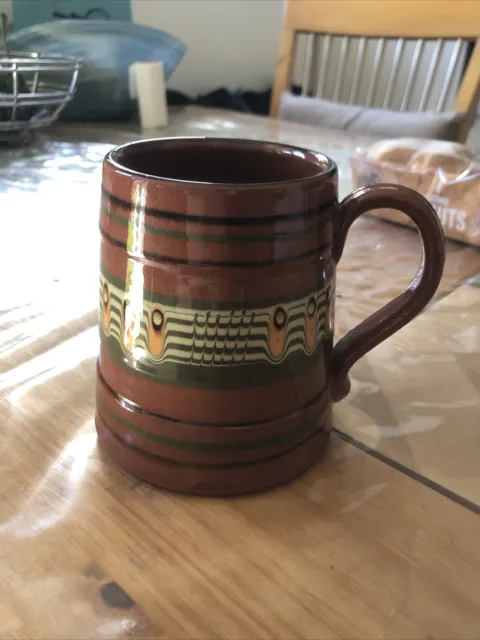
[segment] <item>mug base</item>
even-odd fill
[[[226,496],[246,494],[271,489],[295,479],[326,454],[329,438],[329,428],[321,429],[312,436],[294,448],[275,457],[244,464],[235,464],[223,466],[185,464],[171,461],[131,446],[114,434],[97,413],[96,418],[96,428],[100,448],[119,466],[136,477],[158,487],[176,492],[210,496]]]

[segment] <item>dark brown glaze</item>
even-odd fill
[[[184,234],[186,238],[173,238],[169,240],[168,253],[159,254],[158,249],[158,237],[151,234],[145,236],[141,252],[147,259],[155,261],[167,261],[176,265],[209,266],[207,267],[225,266],[234,268],[263,265],[269,264],[276,265],[299,262],[309,258],[318,259],[322,246],[322,237],[321,228],[310,232],[294,232],[278,235],[275,241],[253,241],[254,233],[242,242],[224,241],[227,236],[216,236],[214,242],[208,241],[206,234]],[[102,236],[121,250],[126,252],[128,229],[114,221],[101,227]],[[331,242],[324,240],[323,248],[328,249]],[[267,238],[270,234],[262,234]]]
[[[317,204],[323,205],[336,199],[336,168],[321,154],[272,143],[259,143],[250,141],[200,138],[176,139],[140,142],[126,145],[109,153],[105,161],[103,172],[103,189],[118,199],[143,209],[146,217],[162,212],[185,215],[187,225],[200,217],[216,223],[223,220],[231,228],[237,226],[235,219],[244,221],[242,226],[251,219],[254,227],[268,218],[274,224],[278,224],[283,216],[299,215],[314,209]],[[128,169],[124,167],[125,158],[135,155],[141,157],[147,152],[154,158],[162,155],[165,159],[173,152],[177,153],[181,149],[182,162],[188,162],[195,149],[199,151],[195,173],[201,178],[207,164],[211,167],[211,176],[216,178],[206,183],[168,179],[168,163],[164,167],[166,171],[154,174],[159,162],[153,162],[148,176],[132,171],[133,161]],[[223,167],[210,165],[210,159],[215,150],[235,156],[236,172],[236,177],[230,184],[223,179]],[[253,166],[254,158],[256,166],[270,167],[268,177],[277,177],[261,185],[261,173],[255,181],[242,184],[241,175],[242,167]],[[284,168],[287,161],[289,168],[288,173]],[[298,151],[305,159],[295,156]],[[188,173],[192,176],[192,165]],[[141,169],[147,166],[142,162]],[[285,175],[289,176],[287,183]]]
[[[223,266],[218,268],[176,264],[169,262],[152,262],[136,258],[130,253],[130,258],[124,249],[104,239],[101,251],[101,269],[124,282],[129,261],[135,260],[142,275],[144,286],[149,292],[175,296],[183,300],[190,298],[228,305],[230,303],[251,303],[268,300],[281,300],[325,287],[333,280],[334,268],[328,249],[325,254],[296,261],[264,266],[260,268],[254,266],[243,269]]]
[[[287,262],[294,262],[310,256],[317,257],[321,254],[322,243],[327,246],[331,244],[330,221],[335,209],[336,201],[327,202],[322,210],[317,207],[308,211],[300,211],[289,214],[282,214],[275,219],[257,217],[250,219],[263,224],[214,224],[215,218],[203,218],[204,222],[189,222],[182,213],[175,216],[170,212],[153,212],[140,221],[142,213],[132,212],[131,204],[116,200],[104,193],[101,210],[100,225],[102,235],[124,251],[127,247],[129,228],[142,224],[145,230],[141,250],[144,256],[157,261],[169,261],[176,265],[189,264],[194,266],[243,265],[255,267],[270,262],[275,265]],[[239,217],[244,222],[249,218]],[[227,218],[231,223],[233,218]]]
[[[96,424],[100,447],[122,468],[145,481],[169,490],[200,495],[223,496],[238,495],[266,490],[291,481],[312,466],[326,451],[328,443],[328,434],[326,430],[319,430],[313,437],[294,448],[278,456],[248,464],[227,465],[223,467],[215,466],[198,466],[171,462],[159,456],[153,455],[135,448],[116,437],[97,415]]]
[[[404,326],[419,314],[433,297],[442,277],[445,260],[445,242],[443,230],[439,219],[433,208],[425,198],[410,188],[392,184],[383,184],[359,189],[344,200],[338,213],[334,247],[334,257],[337,262],[341,257],[349,229],[353,223],[359,216],[368,211],[383,208],[400,210],[408,216],[416,225],[422,242],[423,254],[419,270],[406,291],[373,314],[344,336],[334,348],[331,372],[333,401],[339,401],[349,393],[350,387],[348,373],[352,365],[362,356]]]
[[[117,437],[137,448],[173,461],[195,464],[224,466],[231,463],[248,462],[270,458],[286,451],[309,439],[319,430],[328,428],[328,414],[331,402],[328,388],[323,388],[313,401],[300,410],[272,420],[250,424],[213,425],[202,423],[190,423],[151,413],[116,395],[106,384],[99,371],[97,383],[97,411],[103,422],[108,424]]]
[[[100,445],[123,467],[144,480],[172,490],[215,495],[237,494],[268,488],[294,478],[323,454],[331,427],[334,273],[349,224],[366,209],[351,203],[367,201],[358,193],[338,210],[335,165],[321,154],[272,143],[211,139],[172,139],[128,144],[108,154],[104,164],[100,225],[102,237],[100,295],[100,323],[102,342],[99,364],[96,422]],[[333,365],[333,389],[338,396],[338,382],[351,360],[337,354],[359,353],[356,340],[354,349],[339,346]],[[433,257],[427,250],[427,261],[441,270],[442,256]],[[420,203],[429,218],[432,211]]]
[[[289,377],[283,381],[246,388],[241,394],[237,389],[224,389],[220,392],[215,389],[196,389],[142,378],[140,383],[136,373],[113,362],[102,348],[99,360],[100,368],[105,381],[120,396],[128,399],[152,413],[166,415],[175,420],[209,423],[214,425],[246,423],[254,425],[259,422],[276,419],[294,412],[311,403],[327,383],[325,364],[321,361],[314,364],[312,368],[293,378]]]

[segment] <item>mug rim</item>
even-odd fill
[[[337,165],[330,157],[323,153],[304,147],[273,141],[244,138],[236,138],[205,136],[169,136],[165,137],[143,139],[127,142],[112,149],[107,153],[105,161],[117,171],[130,178],[139,178],[181,186],[204,187],[208,188],[245,189],[265,188],[303,184],[331,177],[337,173]],[[231,145],[241,145],[259,147],[266,146],[275,147],[279,150],[293,150],[316,156],[325,168],[310,176],[301,177],[276,181],[242,182],[227,182],[201,181],[164,177],[135,170],[123,165],[115,156],[132,148],[142,146],[151,146],[155,144],[164,143],[173,141],[184,142],[204,141],[208,143],[222,142]]]

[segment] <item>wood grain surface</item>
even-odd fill
[[[159,492],[118,471],[98,454],[88,405],[81,411],[76,407],[77,420],[68,409],[47,422],[54,433],[45,443],[45,430],[19,434],[10,443],[11,456],[2,477],[10,477],[7,499],[1,504],[2,535],[0,636],[45,638],[96,637],[237,638],[355,638],[376,637],[407,638],[479,638],[478,592],[480,520],[473,513],[335,438],[327,459],[293,485],[264,495],[227,501],[190,498]],[[104,588],[110,583],[110,599]]]

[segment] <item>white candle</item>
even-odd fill
[[[130,68],[130,93],[132,98],[137,98],[139,104],[140,122],[143,129],[148,129],[164,127],[168,125],[168,116],[166,100],[166,91],[164,75],[164,67],[163,62],[159,61],[153,62],[136,62]]]

